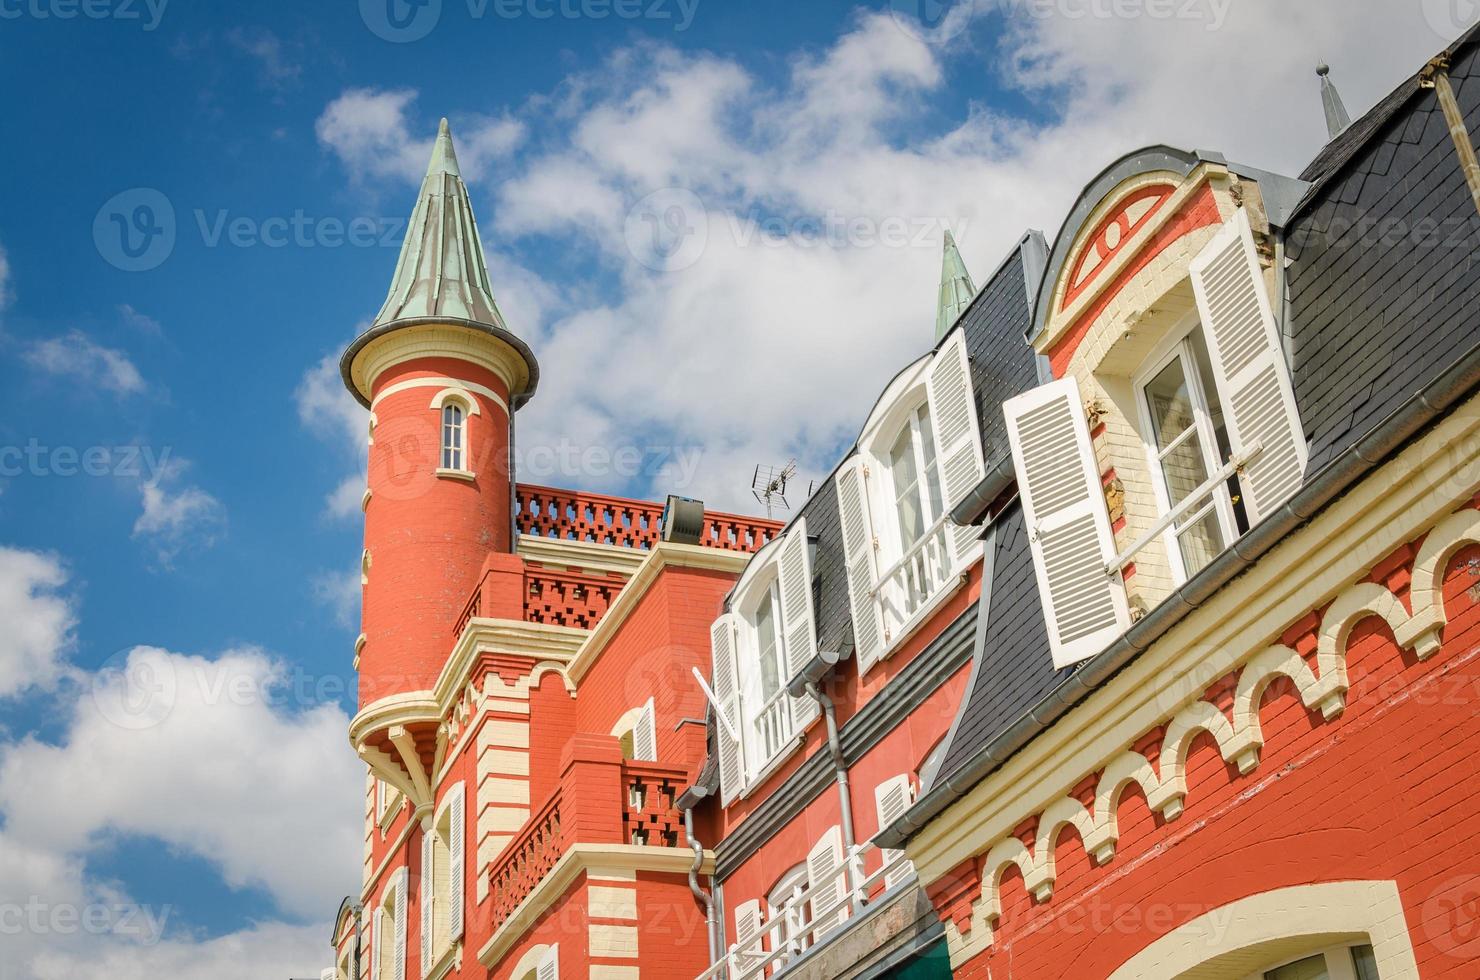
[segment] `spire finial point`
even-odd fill
[[[952,232],[947,227],[943,237],[943,258],[936,326],[936,339],[944,336],[970,304],[976,293],[975,287],[962,259]]]
[[[1317,66],[1317,74],[1320,78],[1323,107],[1328,129],[1328,138],[1334,139],[1351,126],[1352,121],[1330,75],[1330,66],[1323,62]]]
[[[427,171],[427,177],[439,174],[461,175],[455,153],[449,124],[446,117],[442,116]]]
[[[1330,71],[1330,66],[1324,62],[1317,64],[1316,73],[1318,76],[1323,78],[1329,75]]]

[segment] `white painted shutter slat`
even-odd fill
[[[558,943],[549,947],[539,963],[536,973],[536,980],[558,980],[559,976],[558,953]]]
[[[735,912],[736,937],[735,966],[737,976],[748,970],[761,960],[764,954],[761,934],[763,922],[760,900],[751,900],[738,905]]]
[[[432,962],[433,954],[434,911],[435,899],[434,847],[435,832],[430,822],[423,833],[421,852],[421,871],[419,895],[421,936],[420,937],[420,952],[421,974],[425,976]]]
[[[841,923],[847,916],[848,885],[841,871],[844,859],[841,828],[835,825],[825,832],[808,854],[807,863],[813,941],[820,941],[824,934]]]
[[[948,513],[986,476],[980,426],[963,330],[955,332],[937,353],[929,368],[926,385],[938,464],[941,469],[945,509]],[[980,555],[979,528],[953,528],[954,557],[958,566]]]
[[[382,940],[383,917],[377,909],[371,917],[369,932],[369,939],[370,955],[368,959],[371,980],[380,980],[380,948]]]
[[[805,518],[800,518],[781,543],[778,561],[778,572],[782,622],[788,671],[787,683],[817,654],[817,646],[809,544]],[[820,709],[815,699],[805,696],[792,699],[793,732],[800,735],[819,714]]]
[[[1095,655],[1131,624],[1121,575],[1107,574],[1106,567],[1116,557],[1113,536],[1076,380],[1070,377],[1044,385],[1009,400],[1003,407],[1054,664],[1059,668]]]
[[[711,625],[713,668],[712,679],[719,710],[723,711],[734,731],[739,733],[741,724],[735,658],[735,622],[733,614],[723,614]],[[716,737],[719,752],[722,804],[729,805],[738,795],[744,785],[744,770],[742,748],[722,722],[716,722]]]
[[[450,815],[448,917],[450,940],[455,941],[462,937],[464,926],[464,901],[466,869],[466,783],[459,782],[451,792]]]
[[[393,953],[394,958],[393,969],[394,980],[406,980],[408,894],[408,870],[402,867],[395,876],[394,948]]]
[[[656,731],[654,700],[650,697],[644,706],[633,729],[633,756],[636,761],[657,761]]]
[[[1263,449],[1246,467],[1239,478],[1251,522],[1272,512],[1302,485],[1307,458],[1307,449],[1289,374],[1246,211],[1240,210],[1191,263],[1191,277],[1231,445],[1236,454],[1257,441]]]
[[[914,798],[913,787],[908,774],[902,774],[886,780],[878,785],[875,790],[876,805],[881,832],[905,814]],[[913,867],[907,862],[903,862],[885,875],[885,887],[890,888],[912,875]],[[902,850],[881,848],[880,851],[885,865],[902,858]]]
[[[883,650],[883,628],[880,608],[872,596],[876,576],[874,545],[875,536],[871,519],[863,459],[855,454],[841,466],[835,479],[838,498],[854,638],[860,671],[865,670],[877,660]]]

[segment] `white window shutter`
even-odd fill
[[[716,736],[719,752],[722,804],[727,806],[736,798],[743,787],[745,781],[742,748],[730,732],[739,733],[741,728],[735,658],[735,618],[733,614],[723,614],[711,626],[714,694],[719,703],[718,707],[730,724],[729,728],[721,721],[716,724]]]
[[[650,697],[644,706],[633,728],[633,757],[635,761],[657,761],[656,728],[654,706],[654,700]]]
[[[784,680],[789,683],[817,653],[817,646],[810,554],[805,517],[797,521],[781,543],[778,561],[779,588],[788,677]],[[799,735],[821,713],[816,699],[805,695],[792,699],[793,731]]]
[[[875,536],[870,513],[864,460],[857,454],[842,463],[835,479],[838,499],[854,637],[859,669],[864,671],[877,660],[883,649],[883,627],[881,610],[873,595],[876,574]]]
[[[1003,406],[1054,664],[1059,668],[1094,656],[1130,625],[1129,611],[1121,575],[1105,570],[1117,554],[1077,383],[1071,376],[1034,389],[1008,401]]]
[[[539,963],[536,972],[536,980],[558,980],[559,976],[558,953],[558,944],[552,944],[546,951]]]
[[[945,508],[948,512],[965,497],[985,476],[984,452],[971,377],[964,330],[957,330],[936,354],[928,370],[926,386],[938,463],[941,468]],[[979,529],[971,527],[953,529],[954,557],[959,567],[981,554]]]
[[[1263,449],[1240,474],[1240,483],[1251,522],[1271,513],[1302,485],[1307,459],[1307,448],[1276,323],[1260,266],[1247,212],[1241,209],[1190,264],[1191,277],[1232,449],[1237,453],[1258,442]]]
[[[370,917],[369,940],[370,955],[368,959],[371,980],[381,980],[380,963],[380,946],[382,941],[383,915],[378,910]]]
[[[886,780],[876,787],[875,794],[880,833],[905,814],[914,799],[913,787],[908,774],[902,774]],[[900,861],[904,852],[900,850],[880,848],[885,866],[899,860],[899,865],[885,875],[885,887],[890,888],[905,880],[914,872],[909,862]]]
[[[449,844],[448,934],[451,942],[462,938],[464,925],[464,889],[466,870],[466,784],[460,781],[450,793],[449,814],[450,835]]]
[[[421,976],[426,975],[432,963],[433,949],[435,891],[434,856],[435,828],[429,821],[422,835],[421,860],[421,871],[419,895],[421,936],[420,937],[420,952]]]
[[[808,854],[807,862],[813,941],[821,941],[822,935],[841,923],[847,916],[848,883],[842,869],[845,858],[840,827],[835,825],[825,832]]]
[[[750,900],[738,905],[735,912],[736,935],[737,939],[735,953],[735,970],[737,977],[750,969],[764,957],[762,941],[763,919],[760,900]]]
[[[408,870],[402,867],[395,876],[394,932],[393,969],[394,980],[405,980],[406,975],[408,887]]]

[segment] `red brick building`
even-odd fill
[[[525,978],[1154,977],[1292,980],[1480,976],[1480,819],[1476,813],[1480,614],[1480,171],[1474,149],[1480,103],[1472,32],[1351,126],[1332,108],[1332,140],[1297,179],[1210,154],[1157,146],[1114,160],[1083,192],[1053,243],[1030,231],[978,288],[948,238],[934,343],[890,382],[837,466],[787,524],[520,484],[509,471],[515,412],[536,390],[536,357],[502,322],[445,126],[383,311],[343,357],[345,383],[371,410],[360,703],[350,739],[367,764],[365,887],[343,907],[334,936],[339,976]]]

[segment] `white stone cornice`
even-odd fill
[[[648,557],[649,551],[601,543],[568,540],[521,533],[516,541],[516,550],[520,556],[543,566],[583,572],[606,572],[630,578]]]

